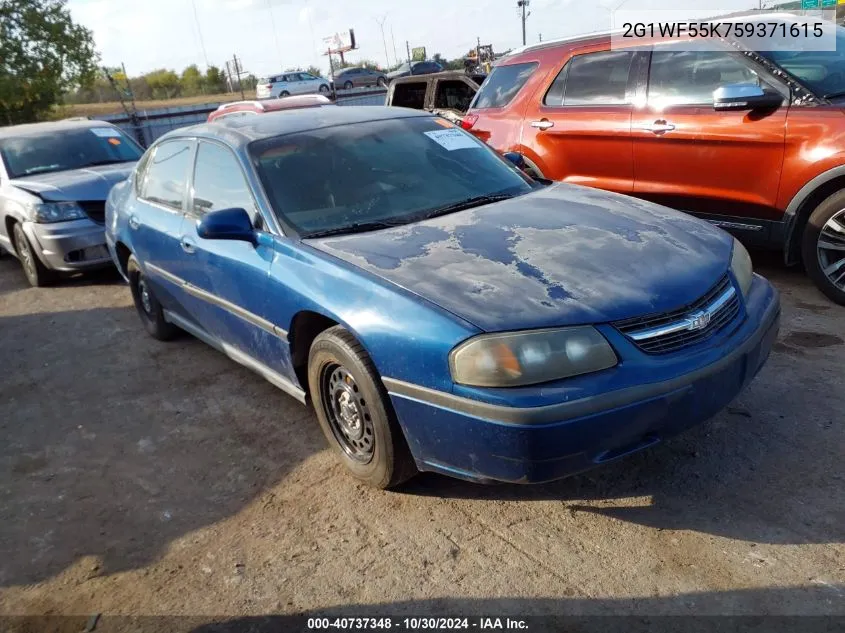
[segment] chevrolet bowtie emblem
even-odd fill
[[[690,323],[687,330],[694,331],[703,329],[708,326],[711,320],[711,313],[701,311],[689,315]]]

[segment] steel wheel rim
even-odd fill
[[[827,279],[838,289],[845,290],[845,208],[836,213],[825,223],[820,232],[817,243],[817,254],[820,267]]]
[[[29,245],[24,235],[19,230],[18,235],[18,252],[21,258],[24,270],[28,277],[33,278],[35,277],[35,269],[31,251],[30,250]]]
[[[371,414],[363,393],[350,373],[339,364],[328,364],[321,370],[321,401],[330,428],[336,440],[346,455],[355,461],[364,464],[368,463],[373,459],[375,448],[375,433]]]
[[[152,301],[149,289],[144,279],[140,279],[137,286],[138,290],[139,301],[144,312],[148,316],[152,315]]]

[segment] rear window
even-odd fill
[[[413,82],[411,83],[399,83],[394,88],[393,99],[391,105],[399,107],[404,107],[418,109],[423,109],[425,105],[425,98],[427,87],[427,82]]]
[[[478,93],[472,107],[476,109],[505,107],[522,88],[538,66],[536,62],[494,67],[492,72],[487,78]]]

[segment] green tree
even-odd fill
[[[65,0],[0,0],[0,121],[11,124],[35,121],[44,118],[67,91],[90,84],[95,77],[98,58],[91,31],[73,22]]]
[[[151,90],[153,98],[158,99],[169,99],[178,96],[180,89],[180,78],[173,70],[159,69],[148,73],[144,77]]]
[[[184,96],[192,96],[200,94],[203,92],[204,77],[200,72],[196,64],[192,64],[184,69],[181,75],[180,84],[181,94]]]
[[[226,79],[225,74],[219,67],[213,66],[209,66],[206,71],[204,81],[207,93],[212,94],[223,92],[226,90]]]

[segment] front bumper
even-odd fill
[[[756,276],[746,304],[746,320],[721,346],[717,360],[659,382],[643,383],[589,397],[533,407],[512,407],[476,401],[390,379],[384,379],[399,420],[419,468],[471,480],[531,483],[560,479],[642,450],[712,417],[731,402],[754,377],[765,362],[779,331],[780,307],[778,292],[765,280]]]
[[[70,221],[45,224],[29,222],[23,223],[23,228],[41,262],[49,269],[57,271],[72,272],[107,267],[113,264],[106,246],[104,227],[88,219],[79,219]]]

